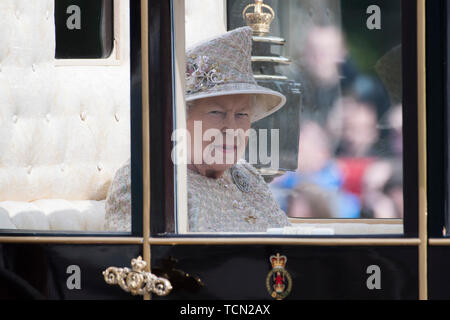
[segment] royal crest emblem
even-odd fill
[[[272,270],[268,274],[266,280],[266,286],[269,293],[271,297],[277,300],[282,300],[286,298],[290,293],[292,289],[292,279],[290,274],[285,268],[287,261],[287,256],[281,256],[278,252],[277,255],[270,257],[270,261],[272,266]]]

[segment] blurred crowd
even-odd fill
[[[307,218],[379,218],[390,219],[403,217],[402,115],[402,103],[392,98],[400,93],[387,92],[386,88],[397,87],[388,84],[374,72],[366,74],[359,71],[349,53],[343,35],[338,28],[330,26],[317,26],[310,30],[299,59],[282,72],[290,78],[302,84],[303,103],[301,117],[299,147],[298,170],[284,175],[274,180],[270,185],[282,208],[290,217]]]

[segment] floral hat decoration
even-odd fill
[[[252,107],[252,122],[255,122],[275,112],[285,105],[286,101],[286,97],[280,93],[258,85],[253,75],[251,62],[252,36],[253,32],[250,27],[242,27],[228,32],[211,40],[206,41],[186,51],[186,101],[189,102],[204,98],[219,96],[242,94],[250,94],[255,96],[254,103]]]

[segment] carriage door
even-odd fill
[[[150,173],[150,236],[146,240],[151,250],[151,268],[155,274],[169,280],[173,288],[169,295],[158,299],[421,299],[427,298],[425,201],[424,46],[424,1],[272,0],[182,1],[148,2],[149,11]],[[173,131],[186,128],[185,77],[185,49],[241,26],[250,26],[253,31],[252,67],[255,78],[260,85],[282,93],[287,97],[287,104],[276,113],[251,125],[256,132],[266,131],[266,143],[258,143],[258,156],[251,163],[262,176],[292,226],[258,232],[233,233],[193,232],[190,228],[190,197],[196,196],[190,188],[186,164],[176,160],[185,156],[175,148],[183,143]],[[276,154],[278,161],[276,168],[270,162]],[[252,151],[247,150],[245,158],[249,163]]]
[[[429,236],[428,263],[429,298],[437,300],[449,299],[448,285],[450,280],[448,276],[447,268],[449,263],[448,255],[449,251],[449,208],[448,204],[449,198],[449,159],[448,155],[449,149],[449,73],[448,62],[449,42],[448,38],[449,30],[449,17],[450,3],[446,1],[431,2],[427,1],[427,18],[436,17],[433,24],[427,21],[427,64],[430,72],[427,78],[427,106],[427,129],[428,135],[427,139],[428,169],[428,232]]]
[[[144,211],[149,207],[148,92],[142,90],[143,79],[148,79],[148,71],[142,72],[142,57],[148,57],[147,46],[142,47],[141,35],[148,32],[141,25],[141,12],[147,21],[147,10],[141,11],[140,1],[116,0],[43,0],[35,1],[7,0],[0,3],[0,120],[1,124],[0,169],[0,296],[4,298],[61,299],[140,299],[151,294],[168,294],[170,283],[149,275],[149,251],[144,249]]]

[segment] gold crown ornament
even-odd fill
[[[271,256],[270,259],[271,264],[273,269],[282,268],[284,269],[286,265],[287,261],[287,257],[285,256],[280,256],[280,255],[278,252],[276,256]]]
[[[254,3],[247,5],[244,9],[242,14],[244,19],[247,23],[247,25],[251,27],[255,36],[267,36],[270,32],[270,28],[271,24],[275,18],[275,13],[273,9],[268,5],[263,3],[263,0],[255,0]],[[252,7],[254,8],[254,12],[246,12]],[[271,12],[264,12],[262,8],[265,8]]]
[[[287,297],[290,293],[292,289],[293,281],[291,276],[285,268],[287,261],[287,257],[283,255],[282,257],[278,252],[276,255],[270,256],[270,262],[272,266],[272,270],[268,274],[266,278],[266,287],[270,296],[277,300],[282,300]]]

